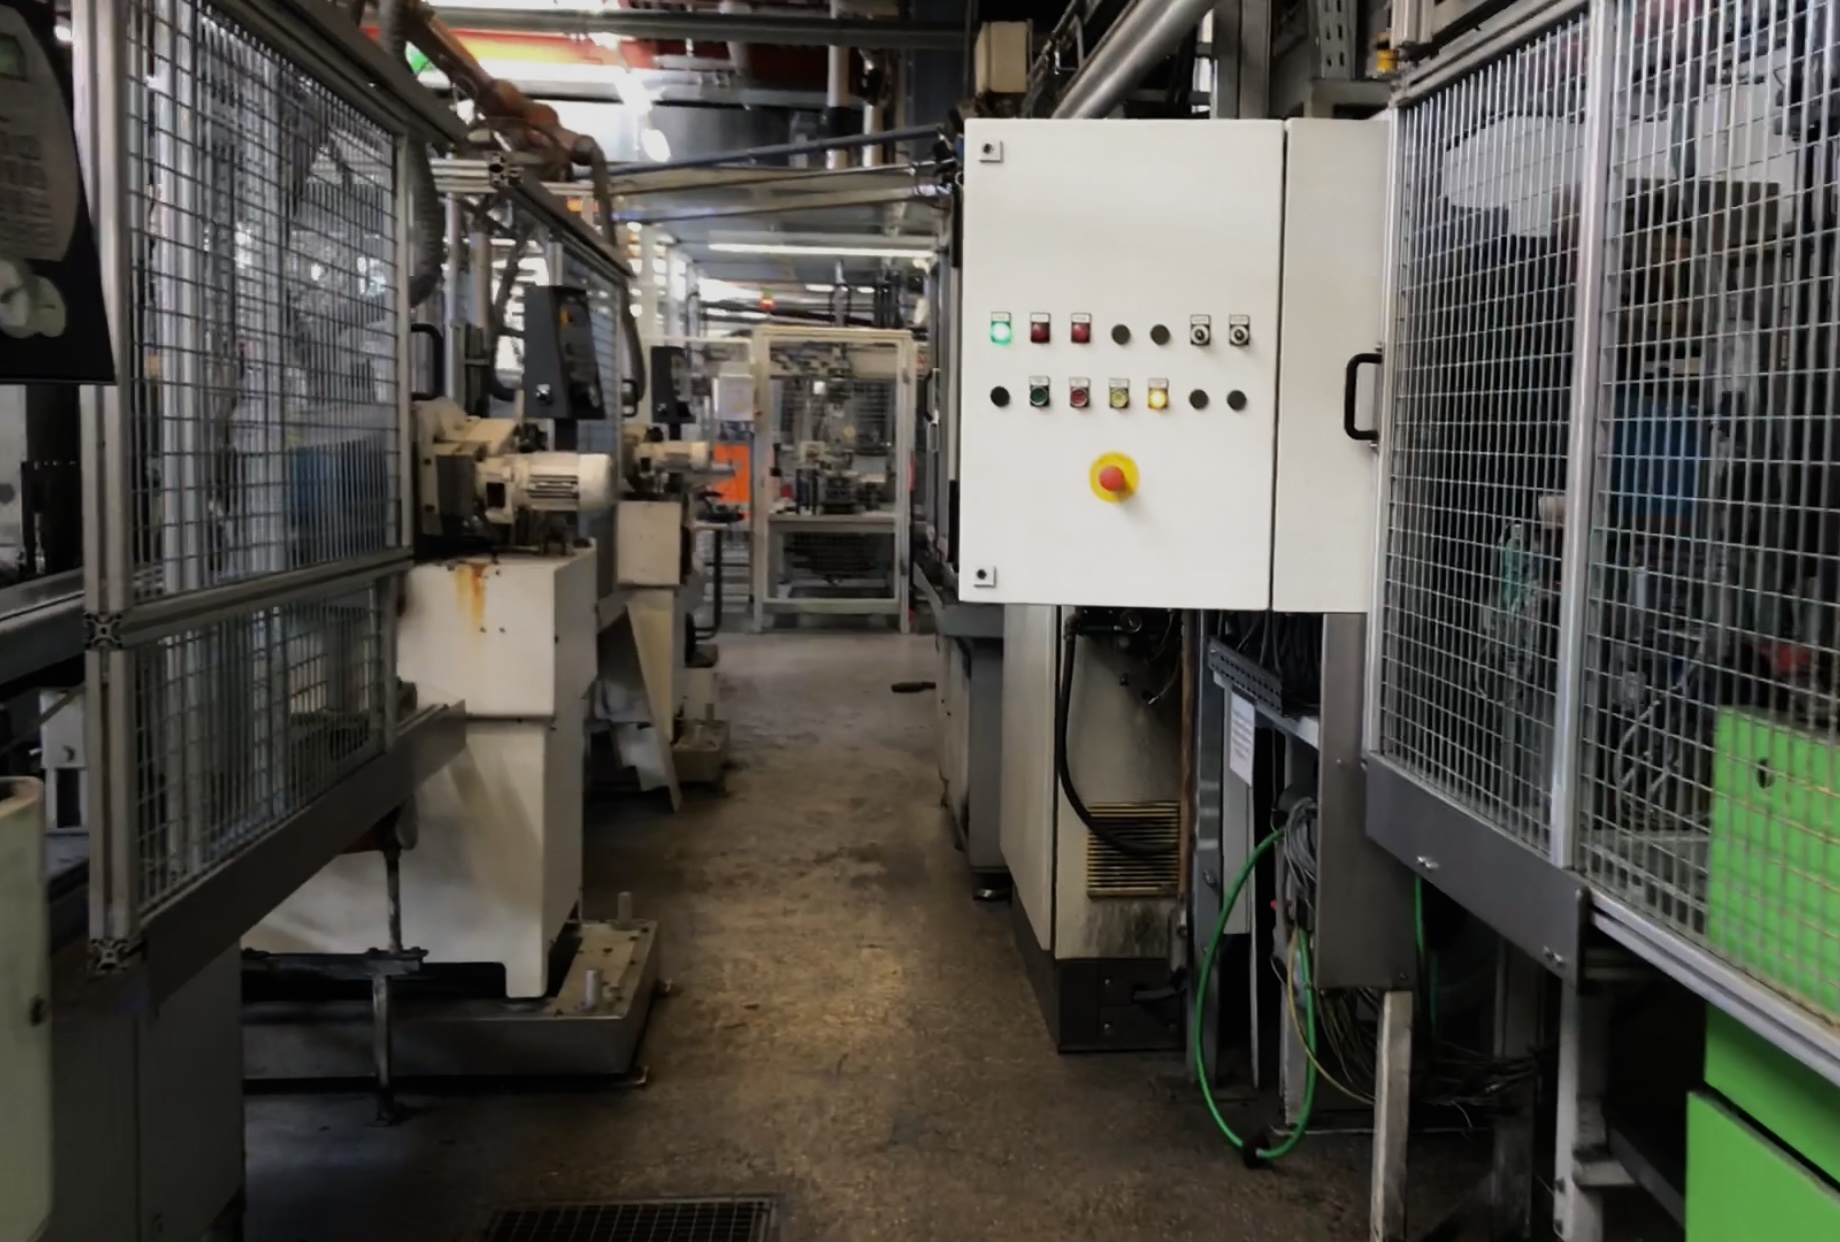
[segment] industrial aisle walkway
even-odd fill
[[[674,818],[619,803],[590,818],[587,911],[611,915],[618,889],[634,889],[642,912],[663,920],[666,970],[679,992],[656,1009],[644,1056],[652,1081],[643,1090],[414,1098],[421,1111],[398,1129],[375,1129],[367,1096],[250,1100],[251,1242],[459,1242],[482,1210],[496,1204],[740,1193],[784,1195],[788,1242],[1030,1242],[1034,1240],[1328,1242],[1365,1237],[1365,1141],[1314,1139],[1279,1171],[1248,1173],[1212,1132],[1173,1058],[1062,1058],[1052,1052],[1012,945],[1006,911],[975,906],[939,804],[930,695],[891,695],[890,682],[933,676],[932,639],[835,632],[722,637],[723,690],[738,762],[726,797],[702,796]]]

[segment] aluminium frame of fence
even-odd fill
[[[754,486],[750,517],[755,628],[764,629],[770,615],[894,615],[903,634],[910,628],[912,485],[917,363],[914,335],[905,330],[765,326],[755,330],[752,363],[757,397],[753,460]],[[787,514],[774,512],[779,495],[775,457],[785,438],[776,423],[780,408],[774,382],[790,377],[775,369],[775,351],[804,346],[891,354],[887,375],[878,373],[871,382],[892,384],[892,398],[887,410],[894,434],[887,444],[888,505],[885,509],[859,514]],[[891,542],[888,593],[871,596],[797,597],[780,591],[779,570],[788,536]]]
[[[86,389],[82,399],[92,967],[104,973],[145,961],[153,995],[167,995],[345,843],[332,828],[397,803],[456,740],[445,710],[400,713],[395,674],[396,599],[409,560],[408,177],[416,145],[463,141],[460,122],[325,0],[80,0],[72,12],[75,119],[97,231],[118,384]]]
[[[1840,503],[1828,396],[1839,373],[1833,202],[1840,177],[1840,5],[1599,0],[1516,7],[1496,28],[1413,70],[1397,93],[1393,118],[1392,280],[1375,593],[1365,728],[1370,835],[1562,980],[1555,1213],[1562,1237],[1588,1242],[1602,1235],[1601,1188],[1642,1176],[1602,1154],[1615,1142],[1602,1117],[1608,1013],[1584,960],[1588,933],[1598,932],[1840,1084],[1840,932],[1829,912],[1840,889],[1833,821],[1839,653]]]

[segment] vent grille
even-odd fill
[[[578,1205],[500,1208],[494,1213],[481,1242],[774,1242],[779,1236],[776,1200],[765,1198],[707,1198],[617,1202]]]
[[[1180,816],[1176,801],[1092,803],[1087,810],[1113,837],[1157,852],[1154,856],[1141,857],[1123,852],[1089,833],[1087,840],[1087,893],[1092,898],[1157,898],[1174,896],[1178,890],[1181,862],[1179,852]]]

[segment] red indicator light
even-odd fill
[[[1070,336],[1073,343],[1085,344],[1091,341],[1091,323],[1089,319],[1074,319],[1070,327]]]
[[[1072,387],[1069,394],[1069,402],[1072,407],[1083,409],[1088,407],[1090,399],[1090,390],[1086,387]]]
[[[1048,343],[1050,339],[1050,322],[1044,318],[1037,317],[1032,319],[1029,326],[1029,333],[1030,341],[1037,344]]]

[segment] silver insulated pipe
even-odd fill
[[[1117,20],[1069,84],[1052,116],[1059,119],[1104,117],[1117,107],[1153,64],[1164,57],[1200,24],[1217,0],[1137,0]]]

